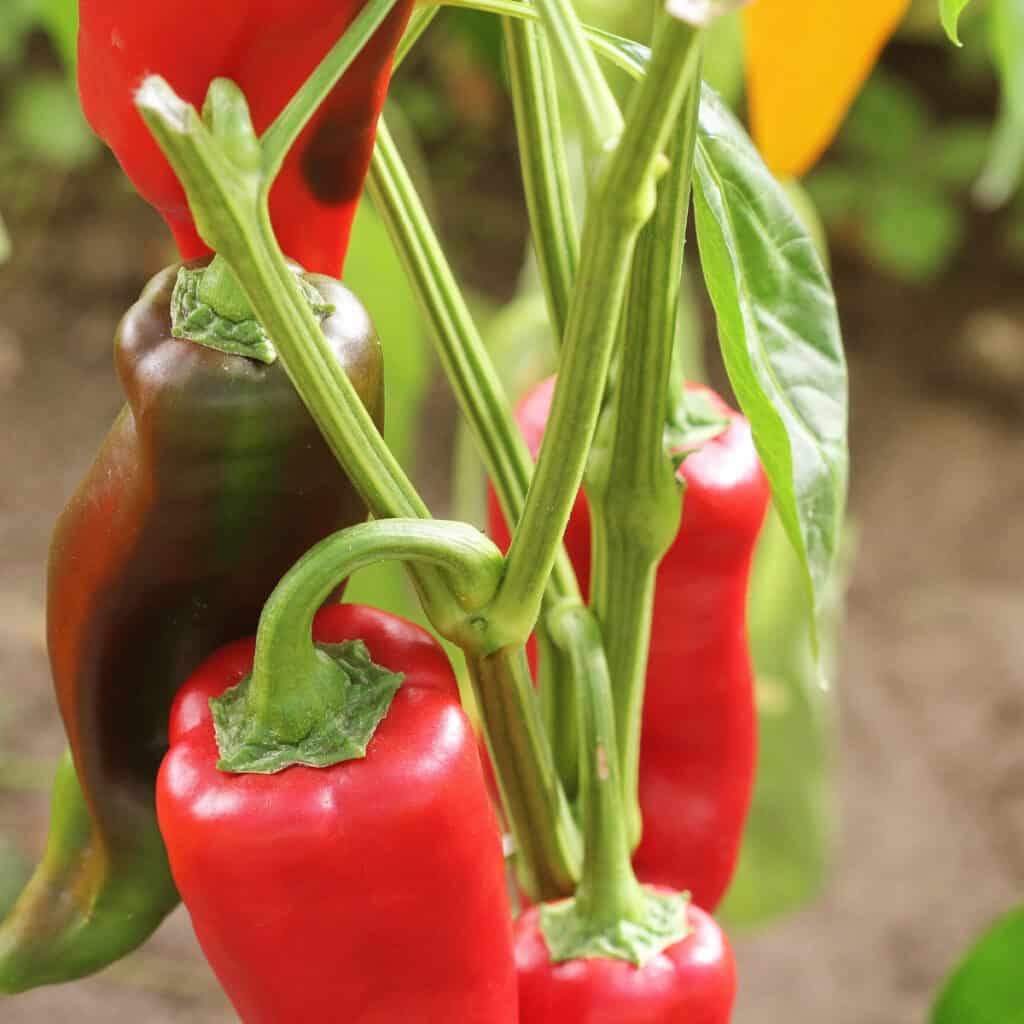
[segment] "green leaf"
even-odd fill
[[[1002,99],[988,162],[975,187],[974,196],[983,205],[992,208],[1002,205],[1010,199],[1019,185],[1024,164],[1024,0],[993,0],[990,16],[991,47],[1002,85]]]
[[[717,315],[722,352],[733,388],[752,429],[786,532],[804,567],[805,590],[813,607],[819,607],[826,588],[843,521],[848,477],[847,414],[847,375],[833,291],[819,255],[779,183],[773,178],[744,129],[707,84],[702,89],[694,172],[694,195],[697,235],[705,277]],[[643,45],[598,31],[587,32],[602,53],[633,76],[642,76],[651,52]]]
[[[694,183],[697,236],[705,279],[716,313],[724,361],[737,398],[751,425],[782,522],[804,568],[807,595],[816,609],[821,604],[837,548],[844,514],[848,472],[847,427],[847,376],[833,291],[817,250],[778,182],[774,179],[741,126],[716,95],[705,86],[700,108]]]
[[[958,46],[962,45],[958,32],[958,24],[961,13],[971,0],[940,0],[940,13],[943,26],[950,40]]]
[[[974,946],[947,981],[932,1011],[931,1024],[1024,1024],[1024,971],[1022,967],[1022,952],[1024,948],[1024,907],[1019,907],[998,921]]]

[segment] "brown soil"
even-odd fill
[[[1024,432],[1018,398],[1024,378],[1024,315],[1015,286],[985,243],[983,225],[971,259],[928,293],[896,288],[853,266],[840,269],[839,290],[851,360],[853,395],[853,512],[860,531],[841,670],[841,832],[834,878],[818,903],[788,920],[734,939],[742,972],[737,1024],[914,1024],[923,1020],[935,987],[971,937],[1024,889],[1024,688],[1023,684]],[[125,193],[110,165],[86,182],[64,186],[46,223],[15,224],[18,253],[0,277],[0,829],[32,860],[46,838],[48,767],[64,744],[51,693],[43,643],[44,568],[50,527],[121,403],[108,352],[115,320],[168,255],[157,219]],[[144,949],[95,978],[2,1001],[4,1024],[41,1024],[55,1021],[217,1024],[235,1019],[197,950],[187,917],[179,910]]]

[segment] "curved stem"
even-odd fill
[[[309,120],[396,5],[399,0],[368,0],[348,28],[264,133],[261,139],[263,171],[268,191],[290,149]]]
[[[496,547],[478,531],[464,523],[418,519],[387,519],[353,526],[323,540],[307,552],[281,580],[266,603],[260,619],[251,687],[252,706],[257,717],[277,721],[290,716],[305,717],[308,691],[294,681],[316,673],[320,658],[311,638],[313,617],[339,583],[360,569],[389,559],[431,565],[450,579],[468,613],[485,604],[501,576],[503,559]]]
[[[671,167],[659,186],[658,209],[641,236],[634,262],[628,306],[628,320],[611,408],[601,426],[586,475],[592,526],[592,606],[603,632],[615,696],[616,724],[622,758],[623,795],[633,841],[639,841],[641,824],[637,793],[642,715],[657,566],[678,533],[682,495],[673,459],[663,440],[670,409],[680,398],[681,390],[670,396],[684,245],[699,94],[696,74],[669,150]]]

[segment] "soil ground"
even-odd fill
[[[839,267],[838,287],[851,363],[853,427],[852,511],[860,531],[840,673],[840,838],[832,881],[815,906],[759,932],[735,935],[742,982],[735,1024],[915,1024],[924,1020],[934,989],[971,937],[1024,890],[1024,630],[1024,424],[1021,413],[1024,373],[1024,311],[1016,282],[991,253],[981,224],[968,254],[938,287],[925,292],[896,287],[855,266]],[[51,526],[121,403],[109,356],[112,329],[147,277],[169,259],[157,219],[123,192],[111,166],[87,186],[67,185],[46,223],[18,235],[18,253],[0,277],[0,832],[29,860],[40,854],[47,825],[48,766],[64,744],[50,689],[43,642],[44,565]],[[55,1021],[223,1024],[235,1019],[197,950],[186,914],[178,910],[142,950],[97,977],[1,1001],[3,1024],[50,1024]],[[423,452],[422,465],[438,464],[444,453]]]

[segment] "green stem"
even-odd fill
[[[445,372],[473,435],[508,522],[515,525],[522,514],[534,463],[509,410],[503,387],[414,186],[387,127],[381,122],[367,188],[395,243],[427,321]],[[545,698],[550,735],[561,776],[572,790],[575,776],[574,718],[564,715],[565,703],[572,698],[556,663],[544,665]],[[581,599],[572,564],[560,546],[546,591],[548,604],[567,598]],[[550,650],[544,620],[539,621],[537,630],[542,648]],[[502,633],[501,622],[489,616],[489,626]]]
[[[260,619],[250,694],[255,729],[285,740],[298,740],[309,733],[309,722],[320,717],[316,679],[332,670],[331,662],[315,648],[310,635],[314,616],[340,582],[358,570],[388,559],[431,565],[453,581],[467,607],[482,606],[497,585],[502,569],[502,557],[494,545],[475,529],[463,523],[413,519],[388,519],[354,526],[325,539],[304,555],[278,584],[266,604]]]
[[[263,134],[261,144],[264,179],[268,190],[295,141],[312,116],[397,4],[398,0],[368,0],[340,38]]]
[[[441,8],[437,6],[431,6],[421,3],[414,10],[397,48],[393,64],[394,69],[399,66],[430,25]]]
[[[656,202],[656,178],[662,148],[676,120],[695,71],[695,30],[673,19],[662,29],[647,74],[633,99],[622,140],[596,182],[594,195],[584,226],[581,263],[572,300],[559,374],[544,441],[522,517],[508,554],[506,574],[491,614],[495,626],[509,631],[506,643],[523,642],[535,624],[546,582],[579,489],[594,432],[623,305],[631,262],[639,232],[653,213]]]
[[[521,167],[531,227],[531,235],[556,341],[560,345],[567,324],[569,304],[579,258],[579,244],[572,189],[566,164],[556,82],[549,45],[538,26],[512,18],[503,20],[506,60],[515,115]]]
[[[544,731],[537,700],[523,648],[519,645],[485,654],[467,652],[467,664],[475,685],[475,697],[486,727],[485,736],[493,763],[506,769],[497,773],[498,786],[515,843],[518,880],[526,893],[533,902],[571,895],[579,876],[581,855],[579,832],[574,823]]]
[[[552,45],[561,63],[581,116],[583,140],[592,158],[596,159],[618,141],[623,129],[622,113],[597,61],[587,42],[585,31],[570,0],[535,0],[536,7]]]
[[[622,804],[622,791],[609,670],[602,644],[602,634],[594,617],[581,605],[567,605],[552,613],[552,632],[571,660],[576,684],[578,727],[581,743],[579,767],[579,806],[585,852],[582,872],[575,896],[575,913],[595,932],[642,916],[645,906],[642,889],[633,872]]]
[[[628,306],[628,320],[611,408],[601,425],[586,476],[592,527],[592,577],[591,606],[601,624],[615,696],[617,734],[622,754],[623,797],[633,840],[639,840],[641,824],[637,793],[642,714],[657,566],[675,538],[680,520],[682,494],[673,460],[663,441],[670,407],[679,400],[681,392],[670,395],[679,294],[699,96],[696,74],[670,148],[670,169],[660,184],[656,213],[641,235],[634,262]]]

